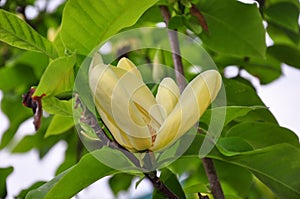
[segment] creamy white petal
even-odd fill
[[[157,103],[161,105],[165,110],[167,116],[172,111],[177,103],[180,96],[180,92],[178,87],[174,80],[171,78],[168,77],[163,79],[158,88],[156,99]]]
[[[185,133],[196,123],[212,101],[215,99],[221,87],[221,82],[222,80],[220,74],[216,71],[210,70],[202,73],[190,82],[183,92],[177,104],[174,109],[167,118],[165,122],[160,130],[157,134],[156,140],[154,144],[150,149],[154,151],[159,150],[173,143],[180,137]]]
[[[142,80],[142,77],[139,71],[133,62],[132,62],[128,59],[124,57],[120,59],[117,65],[118,68],[121,68],[136,75],[138,78]]]
[[[101,118],[105,124],[112,134],[115,140],[121,145],[131,151],[142,151],[148,149],[152,144],[152,137],[144,138],[138,138],[132,137],[128,135],[119,129],[115,123],[113,118],[109,117],[109,115],[107,114],[98,106],[99,107],[98,112],[101,117]]]
[[[142,138],[146,138],[151,140],[151,135],[147,125],[143,120],[142,115],[136,107],[135,103],[131,100],[126,88],[130,87],[134,87],[138,88],[140,85],[132,85],[136,82],[123,83],[119,84],[120,78],[126,74],[130,74],[132,78],[141,81],[134,75],[128,72],[121,68],[113,67],[102,64],[98,64],[95,66],[91,66],[89,77],[89,83],[93,94],[97,109],[100,113],[100,108],[104,110],[108,117],[115,119],[113,122],[117,125],[119,129],[129,135],[136,135],[132,137]],[[134,121],[133,118],[140,119],[140,122],[143,122],[142,125],[137,125],[138,122]],[[134,110],[132,111],[136,116],[132,117],[129,110]],[[120,126],[119,127],[119,123],[125,124]],[[112,102],[116,102],[115,104]]]
[[[111,97],[114,117],[118,126],[124,131],[134,137],[139,137],[144,138],[149,136],[149,134],[142,134],[140,128],[148,128],[150,124],[155,130],[159,129],[164,120],[160,109],[155,105],[157,104],[155,99],[148,87],[144,83],[144,82],[137,78],[132,73],[127,73],[119,79],[118,83],[115,87]],[[146,125],[142,126],[138,123],[134,122],[133,118],[142,118]],[[127,98],[121,97],[125,91]]]

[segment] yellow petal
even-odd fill
[[[221,82],[222,80],[220,75],[217,71],[213,70],[209,70],[202,73],[192,80],[185,89],[180,97],[179,101],[172,112],[170,113],[162,127],[158,133],[154,145],[149,149],[154,151],[159,150],[173,143],[180,137],[185,133],[196,123],[212,101],[215,99],[221,87]],[[173,127],[176,126],[177,128]]]
[[[156,97],[156,101],[165,109],[166,115],[170,115],[169,114],[174,108],[178,101],[179,95],[180,97],[180,92],[178,87],[174,80],[170,78],[164,78],[160,85],[159,85]]]
[[[124,57],[120,59],[117,65],[118,68],[121,68],[129,72],[131,72],[137,76],[138,78],[142,80],[142,77],[139,71],[136,67],[134,63],[133,63],[128,59]]]
[[[152,144],[152,139],[151,137],[143,138],[139,138],[133,137],[127,134],[118,128],[115,123],[113,118],[110,117],[100,108],[98,111],[101,118],[105,124],[112,134],[115,140],[122,146],[131,151],[142,151],[148,149]]]
[[[124,69],[111,66],[104,65],[103,63],[96,62],[98,58],[93,61],[89,73],[89,82],[97,109],[100,114],[102,108],[107,115],[106,117],[114,118],[111,120],[119,129],[127,135],[137,138],[141,138],[152,139],[150,132],[147,125],[143,120],[142,115],[136,107],[132,100],[131,100],[126,88],[130,87],[133,88],[138,88],[141,81],[134,75],[124,70]],[[131,75],[131,78],[139,81],[137,85],[133,85],[134,81],[130,81],[129,83],[120,81],[121,77],[125,76],[125,74]],[[129,110],[133,110],[134,114],[135,114],[133,118],[130,114]],[[136,121],[139,119],[139,122]]]
[[[151,136],[151,134],[145,134],[141,133],[141,128],[148,128],[148,126],[153,124],[153,128],[159,129],[164,120],[161,110],[157,105],[154,97],[148,87],[144,83],[144,82],[137,78],[132,73],[125,73],[119,80],[113,91],[111,98],[111,105],[113,108],[113,112],[116,123],[122,130],[134,137],[138,137],[145,138]],[[139,119],[140,118],[144,120],[144,123],[140,121],[135,123],[135,118]]]

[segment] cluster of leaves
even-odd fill
[[[68,145],[64,161],[57,171],[57,176],[48,182],[39,182],[20,193],[19,197],[34,198],[69,198],[102,177],[111,175],[110,184],[115,194],[128,188],[134,176],[133,174],[125,174],[101,164],[95,157],[99,151],[87,153],[82,146],[74,127],[72,108],[72,93],[75,75],[84,58],[99,44],[120,31],[141,27],[155,26],[163,20],[158,6],[168,6],[172,14],[168,27],[201,39],[204,47],[210,54],[222,73],[229,66],[237,66],[239,70],[245,70],[259,79],[261,84],[268,84],[281,76],[281,64],[284,63],[300,69],[300,47],[298,18],[300,9],[298,0],[278,0],[260,1],[256,4],[247,4],[233,0],[229,0],[225,3],[221,0],[183,0],[177,1],[159,0],[133,0],[113,1],[107,0],[91,1],[70,0],[62,4],[54,12],[49,12],[47,5],[39,11],[35,18],[29,19],[25,10],[37,4],[35,0],[13,1],[7,0],[0,10],[1,55],[0,60],[0,88],[3,93],[1,108],[9,120],[9,127],[4,133],[1,139],[0,148],[2,149],[14,142],[15,135],[20,125],[33,115],[31,111],[21,105],[21,96],[32,86],[37,86],[34,96],[46,95],[42,100],[44,110],[50,115],[43,118],[41,127],[35,134],[26,136],[12,148],[11,153],[25,153],[32,149],[38,150],[42,159],[57,142],[64,140]],[[257,107],[264,106],[251,83],[239,75],[233,78],[224,78],[227,100],[227,107],[219,107],[217,111],[227,111],[225,126],[216,146],[207,156],[214,159],[225,196],[229,198],[300,198],[300,151],[298,137],[288,129],[279,126],[269,109]],[[204,135],[197,135],[192,145],[184,155],[171,165],[161,171],[161,178],[178,196],[192,198],[199,192],[210,195],[210,187],[198,154]],[[6,197],[5,178],[13,171],[12,167],[0,169],[1,178],[0,197]],[[154,59],[153,53],[134,53],[127,55],[136,63]],[[205,129],[205,125],[209,124],[210,110],[202,117],[200,125]],[[265,36],[267,32],[273,42],[271,46],[266,45]],[[155,191],[152,198],[161,197],[160,193]],[[187,177],[182,181],[177,181],[181,175]],[[186,68],[188,78],[192,77]]]

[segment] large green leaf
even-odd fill
[[[235,156],[228,158],[224,158],[225,161],[246,168],[250,171],[264,183],[280,198],[284,198],[295,199],[300,198],[300,172],[299,174],[300,166],[300,149],[288,144],[280,144],[268,147],[245,153],[244,155],[239,156]]]
[[[146,10],[157,2],[157,0],[125,0],[121,1],[101,0],[96,1],[90,0],[81,1],[79,0],[69,0],[66,5],[63,14],[61,34],[62,39],[67,48],[73,50],[77,50],[78,53],[86,55],[90,53],[94,48],[106,39],[115,34],[123,28],[133,25]]]
[[[83,189],[99,179],[106,176],[117,173],[119,172],[103,164],[94,157],[100,151],[96,151],[86,155],[74,166],[70,168],[54,178],[50,181],[37,189],[30,191],[26,197],[26,199],[36,199],[38,198],[51,199],[70,198]]]
[[[291,66],[293,66],[297,68],[300,68],[300,48],[294,46],[282,44],[275,44],[275,45],[268,47],[267,52],[275,58]]]
[[[226,107],[218,107],[211,109],[209,109],[201,116],[200,121],[205,123],[208,124],[211,118],[211,114],[213,113],[216,118],[225,116],[225,120],[224,125],[225,126],[232,121],[237,118],[243,116],[247,115],[250,111],[254,111],[254,110],[266,108],[263,106],[228,106]]]
[[[199,9],[203,14],[208,25],[208,32],[203,32],[200,36],[204,43],[210,48],[223,54],[238,56],[249,56],[264,57],[266,49],[265,40],[265,32],[259,10],[255,4],[246,4],[233,0],[227,0],[225,4],[223,0],[206,0],[204,1],[199,1]]]
[[[249,60],[244,62],[241,66],[242,67],[248,71],[246,72],[248,72],[259,79],[261,84],[267,84],[273,81],[281,76],[281,67],[280,62],[268,54],[267,54],[265,58],[258,58],[254,57],[249,59]]]
[[[257,94],[254,88],[243,82],[241,82],[239,78],[235,78],[237,79],[223,79],[224,84],[225,86],[227,102],[227,106],[244,106],[263,105],[264,107],[264,104]],[[268,122],[277,123],[276,119],[268,109],[259,109],[251,111],[246,115],[247,116],[241,117],[235,119],[241,121],[264,121]]]
[[[242,138],[248,142],[252,147],[256,148],[260,148],[264,147],[281,143],[288,143],[295,146],[296,147],[300,147],[299,142],[297,135],[288,129],[279,126],[272,123],[249,122],[245,122],[247,123],[242,123],[234,126],[227,132],[226,137],[238,137]]]
[[[240,154],[244,152],[253,150],[253,147],[245,140],[239,137],[222,137],[221,139],[220,137],[216,145],[216,146],[221,153],[226,156],[232,156]]]
[[[264,13],[266,18],[269,23],[271,23],[275,24],[295,33],[295,34],[299,34],[299,26],[298,22],[299,12],[299,8],[295,5],[293,3],[287,2],[278,2],[280,3],[272,4],[267,7],[267,8]]]
[[[299,174],[300,166],[300,150],[299,148],[287,143],[278,144],[245,152],[235,156],[224,156],[214,148],[207,157],[219,160],[242,167],[248,170],[256,176],[260,180],[264,183],[280,198],[284,198],[295,199],[300,198],[300,172]],[[198,157],[199,149],[204,139],[204,135],[197,135],[194,142],[184,155],[181,157]]]
[[[36,51],[44,53],[50,57],[53,58],[57,57],[56,49],[52,43],[42,36],[31,27],[25,22],[15,15],[4,10],[0,10],[0,31],[1,35],[0,40],[13,46],[23,49],[31,51]]]
[[[74,54],[72,55],[58,58],[50,62],[42,76],[39,84],[35,91],[34,96],[40,96],[46,93],[46,97],[49,96],[69,91],[71,91],[73,87],[74,83],[74,76],[73,67],[75,63],[76,59],[76,55]]]

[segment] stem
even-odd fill
[[[198,19],[199,23],[203,29],[204,31],[208,33],[208,26],[206,21],[204,17],[200,11],[196,6],[195,4],[192,4],[192,8],[191,6],[190,11],[191,15],[195,16]]]
[[[206,174],[208,178],[208,180],[210,184],[211,190],[214,197],[214,199],[225,199],[224,194],[219,181],[214,165],[213,160],[210,158],[202,158],[202,162],[205,169]]]
[[[76,95],[76,103],[75,108],[77,108],[79,104],[82,107],[83,111],[80,121],[83,122],[91,127],[94,131],[97,136],[100,140],[100,148],[104,146],[107,146],[113,149],[116,149],[120,151],[138,168],[142,169],[140,162],[136,156],[115,141],[110,139],[104,131],[100,126],[95,116],[88,110],[87,110],[81,102],[78,95]],[[155,188],[162,192],[167,198],[174,199],[178,199],[178,197],[164,184],[156,174],[156,170],[151,172],[147,172],[149,173],[144,172],[145,177],[149,179]]]
[[[186,85],[186,83],[184,79],[183,67],[180,55],[178,36],[176,31],[168,30],[168,34],[171,48],[173,53],[173,57],[174,67],[180,74],[176,74],[177,82],[179,86],[181,92],[182,92]],[[218,178],[212,159],[208,158],[203,158],[202,161],[207,176],[212,190],[212,193],[215,199],[223,199],[225,198],[219,181]],[[160,9],[165,22],[167,27],[170,19],[170,13],[167,6],[160,6]]]
[[[184,73],[182,61],[180,54],[181,54],[180,51],[178,39],[178,35],[177,31],[168,29],[168,34],[171,48],[172,52],[172,56],[175,70],[176,70],[176,78],[179,88],[181,92],[183,91],[186,85],[186,82],[184,77]],[[167,6],[160,6],[160,9],[165,22],[167,26],[171,17]]]

